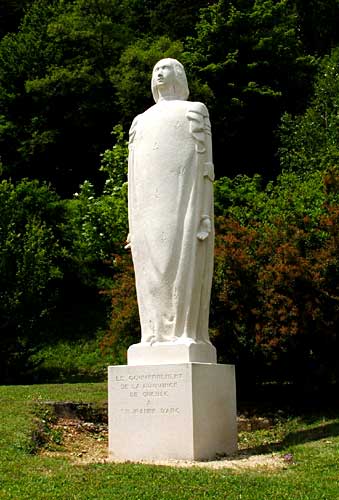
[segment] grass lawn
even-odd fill
[[[240,434],[240,445],[256,453],[274,451],[289,458],[285,467],[271,470],[262,468],[249,470],[180,468],[134,464],[102,464],[76,465],[66,458],[28,453],[36,401],[53,400],[68,400],[88,402],[98,402],[106,400],[106,384],[63,384],[59,385],[10,386],[0,387],[0,499],[26,500],[55,499],[139,500],[143,499],[170,500],[214,499],[239,500],[339,500],[339,419],[322,415],[314,417],[306,416],[282,416],[269,428]]]

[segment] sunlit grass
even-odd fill
[[[30,435],[36,401],[53,400],[73,400],[93,402],[100,402],[106,400],[106,384],[66,384],[58,385],[0,387],[0,429],[1,443],[0,466],[0,498],[18,500],[27,499],[70,499],[169,500],[222,499],[231,500],[334,500],[339,499],[339,420],[322,416],[313,417],[300,415],[280,416],[266,428],[254,431],[242,431],[239,436],[240,447],[250,454],[275,452],[286,459],[286,466],[273,470],[234,470],[227,469],[213,470],[192,468],[183,469],[135,464],[105,464],[75,465],[64,458],[29,455],[26,445]]]

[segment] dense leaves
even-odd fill
[[[281,144],[280,151],[281,163],[284,168],[300,172],[308,175],[309,170],[322,170],[334,165],[338,165],[339,159],[339,133],[338,120],[339,98],[339,71],[338,67],[339,61],[339,49],[337,48],[328,55],[324,57],[320,65],[319,72],[315,81],[314,95],[309,106],[306,110],[305,114],[295,117],[288,114],[284,114],[281,126]]]
[[[337,279],[338,273],[337,241],[329,228],[333,224],[337,224],[338,210],[338,206],[331,209],[327,215],[319,219],[317,245],[309,241],[308,232],[278,220],[274,228],[260,225],[256,230],[243,227],[228,218],[224,221],[219,235],[216,256],[216,272],[213,319],[217,327],[216,340],[222,358],[227,361],[237,359],[241,376],[250,368],[256,376],[265,380],[296,381],[315,387],[338,380],[337,364],[335,360],[337,353],[337,329],[339,308]]]
[[[8,181],[0,182],[0,200],[1,208],[0,233],[0,381],[14,381],[33,368],[31,361],[42,361],[35,353],[45,344],[52,346],[61,340],[75,341],[81,339],[94,338],[106,324],[107,309],[105,295],[100,298],[98,291],[109,289],[113,286],[113,272],[112,253],[122,251],[127,232],[126,186],[119,191],[95,197],[90,183],[86,181],[73,200],[62,201],[48,186],[34,181],[23,180],[15,184]]]
[[[274,132],[283,110],[302,108],[307,91],[306,75],[309,77],[313,62],[312,58],[305,54],[299,37],[298,20],[292,3],[286,0],[276,1],[232,1],[219,0],[201,11],[201,18],[197,26],[197,36],[189,38],[187,44],[188,50],[187,63],[192,73],[198,75],[202,81],[211,91],[210,107],[215,134],[214,139],[217,173],[231,175],[239,172],[239,164],[243,173],[264,172],[268,178],[272,173],[272,160],[276,146]],[[220,162],[227,153],[227,163]]]
[[[35,181],[30,182],[22,181],[16,186],[4,180],[0,185],[0,203],[1,207],[0,232],[0,378],[8,377],[11,371],[18,370],[29,355],[30,349],[40,340],[54,305],[56,289],[53,284],[62,278],[63,273],[60,263],[64,251],[58,240],[58,227],[54,225],[60,218],[56,195],[45,186],[41,186]]]
[[[52,181],[61,193],[70,194],[76,190],[79,183],[87,178],[97,177],[99,153],[109,141],[109,133],[115,114],[114,92],[109,78],[110,70],[117,64],[120,52],[131,35],[128,28],[121,25],[122,7],[119,2],[105,1],[67,3],[40,0],[34,3],[24,18],[19,34],[5,37],[1,42],[0,53],[0,104],[4,114],[0,134],[2,157],[5,172],[13,177],[28,176],[37,177]]]
[[[300,35],[298,15],[293,3],[286,1],[241,1],[193,2],[186,0],[179,4],[173,0],[154,2],[104,0],[96,1],[35,0],[27,9],[18,32],[9,34],[0,41],[0,141],[3,170],[11,178],[31,177],[51,181],[61,195],[70,196],[86,178],[98,186],[102,181],[98,173],[98,154],[109,145],[112,124],[122,123],[126,130],[134,116],[152,104],[149,82],[150,70],[158,58],[165,56],[180,57],[188,71],[192,99],[205,101],[209,105],[214,129],[216,170],[222,175],[243,172],[259,172],[270,178],[278,165],[273,162],[276,149],[274,132],[283,111],[303,110],[309,90],[314,59],[305,50]],[[227,165],[222,161],[226,150],[228,159]]]
[[[302,38],[307,50],[312,53],[323,54],[327,53],[330,48],[337,46],[339,41],[339,34],[337,29],[335,28],[339,13],[339,4],[338,0],[328,0],[324,1],[314,0],[296,0],[295,3],[299,18],[299,25]]]
[[[116,272],[116,280],[110,294],[112,302],[112,317],[109,326],[102,342],[101,347],[104,353],[111,353],[113,358],[117,364],[126,364],[127,348],[134,343],[139,343],[141,334],[138,309],[136,295],[133,266],[130,255],[122,256],[117,255],[114,260],[114,264]]]

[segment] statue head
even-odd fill
[[[161,60],[154,66],[152,76],[151,85],[153,97],[156,103],[157,103],[160,97],[161,89],[166,87],[166,93],[179,100],[187,100],[189,93],[189,91],[185,71],[183,65],[175,59],[169,58]]]

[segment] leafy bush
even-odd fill
[[[240,175],[232,179],[224,177],[215,182],[215,209],[216,215],[230,217],[245,225],[253,226],[259,223],[275,224],[276,219],[282,218],[287,222],[300,225],[300,221],[306,218],[310,224],[317,219],[324,210],[325,194],[323,186],[323,173],[319,171],[310,171],[306,177],[298,173],[283,171],[275,181],[270,181],[264,187],[262,179],[258,174],[251,177]],[[339,200],[339,196],[334,198]]]
[[[304,114],[295,116],[285,113],[282,119],[280,130],[281,143],[279,152],[281,164],[284,169],[295,171],[306,176],[312,171],[316,170],[321,171],[339,164],[339,135],[338,120],[339,98],[339,48],[337,48],[323,58],[319,64],[319,69],[314,88],[314,95],[309,106]]]
[[[252,377],[256,376],[262,380],[268,379],[299,382],[306,384],[319,384],[337,382],[339,374],[335,357],[339,316],[339,294],[338,281],[339,273],[338,246],[339,240],[337,232],[339,211],[338,194],[338,172],[332,171],[323,176],[323,181],[316,187],[312,179],[304,193],[307,200],[312,190],[315,201],[323,199],[322,204],[311,203],[312,211],[304,213],[303,196],[299,201],[299,207],[287,205],[280,207],[280,215],[269,209],[270,218],[265,211],[275,199],[270,188],[265,204],[260,196],[258,204],[263,206],[263,220],[258,216],[251,223],[237,220],[235,216],[219,217],[217,223],[215,270],[211,318],[211,324],[220,357],[225,361],[236,362],[244,376],[250,369]]]
[[[36,368],[29,372],[29,379],[36,383],[42,381],[52,383],[74,382],[85,381],[98,381],[105,380],[107,373],[107,366],[114,363],[110,355],[103,356],[100,346],[100,339],[102,335],[97,335],[97,337],[89,340],[84,339],[76,340],[61,340],[45,345],[36,353],[30,358]]]
[[[131,344],[139,342],[141,337],[139,316],[136,295],[134,274],[131,256],[129,254],[122,256],[116,256],[114,261],[116,274],[113,289],[111,290],[112,312],[111,320],[109,328],[101,344],[101,347],[104,353],[111,353],[114,360],[114,364],[125,364],[127,349]]]
[[[58,198],[46,185],[41,185],[36,181],[24,180],[15,185],[8,181],[0,182],[0,204],[1,208],[0,231],[0,379],[10,378],[12,374],[23,370],[32,348],[41,340],[56,301],[57,285],[63,275],[60,264],[65,252],[59,240],[60,226],[62,215]]]

